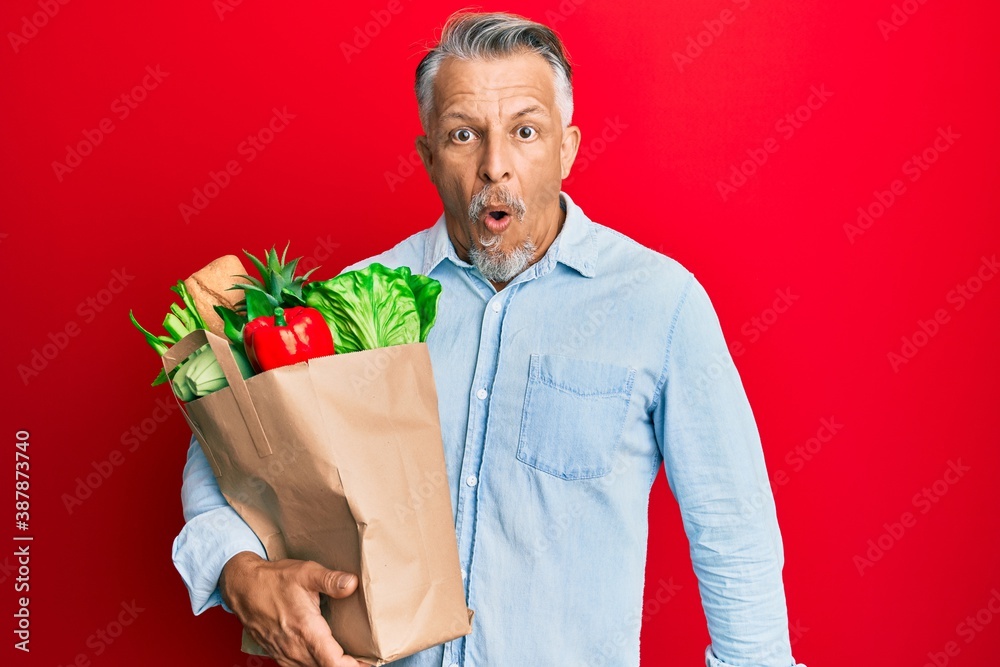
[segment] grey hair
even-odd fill
[[[463,60],[490,60],[528,52],[539,54],[548,61],[554,72],[556,101],[563,127],[569,126],[573,111],[572,69],[561,41],[556,33],[549,27],[515,14],[503,12],[485,13],[460,11],[451,15],[445,23],[440,40],[422,59],[416,70],[415,88],[421,124],[426,130],[433,105],[433,90],[434,80],[442,62],[450,56]]]

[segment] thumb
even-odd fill
[[[328,569],[313,561],[308,569],[306,585],[312,590],[319,591],[333,598],[341,598],[349,596],[357,589],[358,577],[351,573]]]

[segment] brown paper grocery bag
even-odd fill
[[[231,386],[180,406],[213,469],[223,495],[261,540],[270,560],[289,558],[313,560],[329,568],[359,574],[357,593],[338,601],[323,595],[321,609],[344,653],[377,666],[470,633],[473,613],[466,608],[441,438],[436,390],[426,342],[330,356],[268,371],[243,380],[226,339],[200,329],[181,339],[162,358],[167,373],[195,350],[209,343]],[[244,631],[243,651],[266,654]]]

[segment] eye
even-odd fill
[[[469,130],[462,127],[453,133],[453,139],[460,143],[467,143],[474,138],[474,134]]]
[[[530,126],[521,126],[517,131],[518,137],[522,139],[529,140],[534,138],[537,134],[537,130]]]

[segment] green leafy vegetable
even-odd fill
[[[428,334],[435,321],[438,298],[441,293],[441,286],[440,282],[427,276],[411,273],[408,267],[402,266],[395,270],[404,276],[415,298],[417,312],[420,318],[420,333],[419,342],[425,342]]]
[[[179,398],[186,402],[229,385],[210,347],[205,345],[194,352],[171,371],[170,378],[162,367],[151,386],[156,386],[170,380]],[[184,306],[174,303],[170,305],[170,311],[165,317],[163,325],[169,336],[157,336],[148,331],[139,324],[130,309],[129,316],[132,323],[142,334],[152,349],[161,356],[174,344],[196,329],[208,329],[183,281],[179,281],[171,289],[181,297]],[[242,333],[241,316],[230,311],[232,317],[223,316],[226,326],[226,336],[240,338],[230,345],[244,379],[253,375],[253,371],[244,353],[241,338]]]
[[[345,272],[329,280],[309,282],[303,286],[303,295],[307,304],[322,313],[333,332],[336,354],[418,342],[424,342],[435,320],[437,303],[442,288],[438,281],[425,276],[413,275],[408,267],[403,266],[393,270],[379,263],[374,263],[363,269]]]
[[[214,392],[222,388],[229,386],[222,369],[209,345],[204,345],[188,357],[174,376],[172,382],[175,392],[180,399],[187,402]],[[231,344],[230,346],[244,379],[253,375],[253,370],[243,355],[237,354],[238,350]]]

